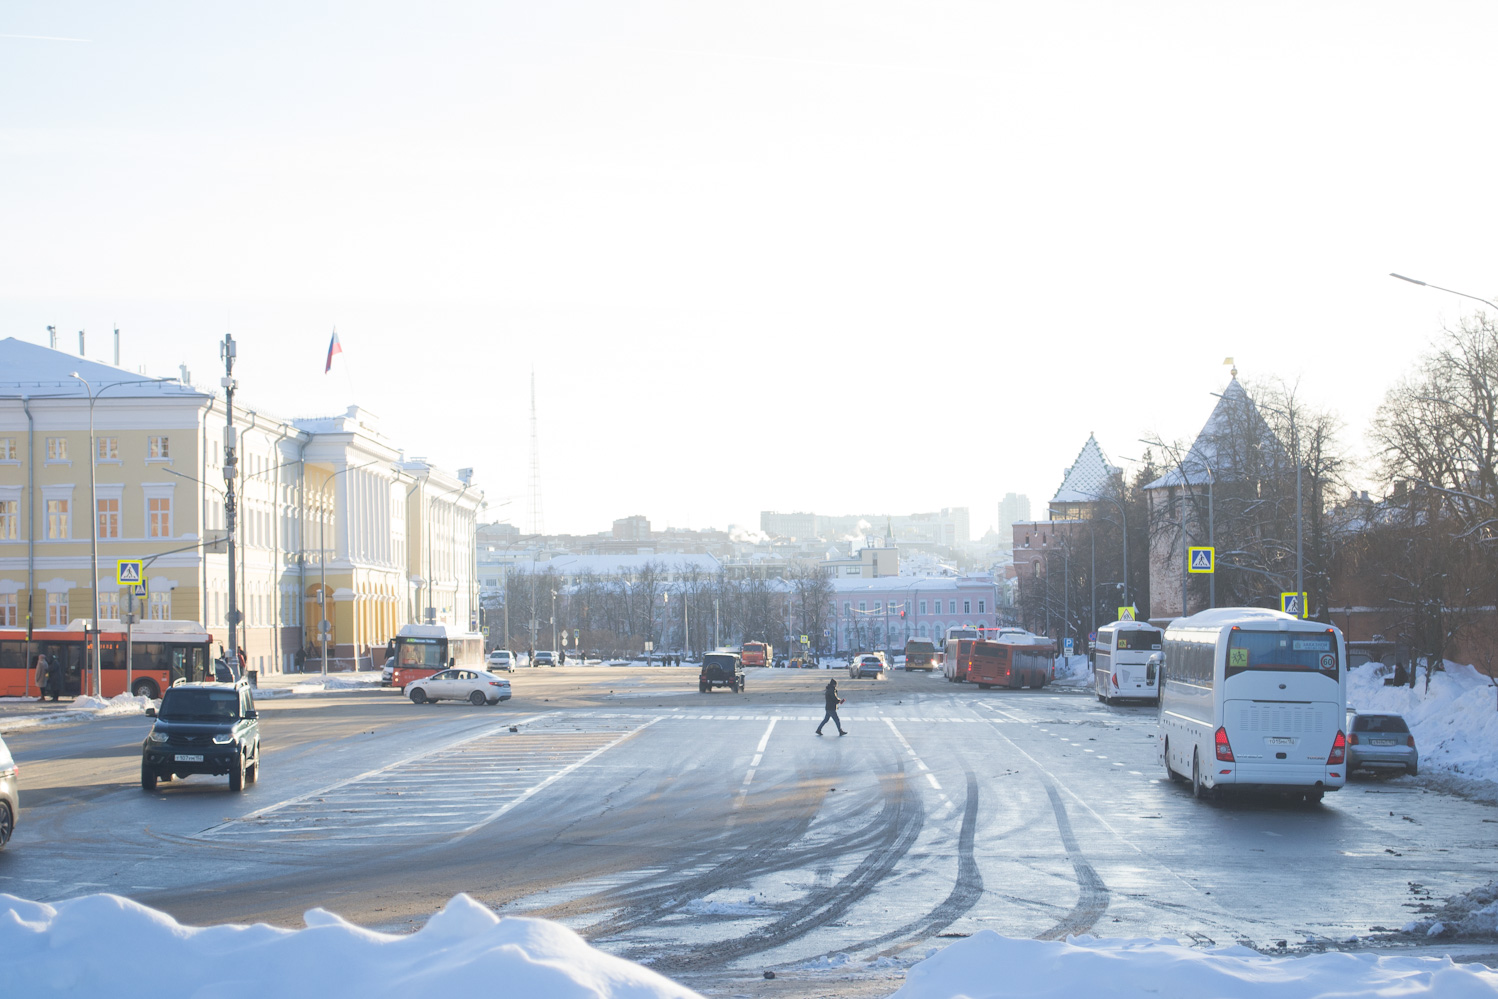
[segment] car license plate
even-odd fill
[[[1268,744],[1275,745],[1295,745],[1296,739],[1289,737],[1269,737],[1267,740]]]
[[[203,762],[204,758],[202,754],[177,754],[174,758],[176,762]]]
[[[1390,739],[1371,739],[1370,742],[1372,745],[1385,746],[1391,746],[1396,744],[1396,740]]]

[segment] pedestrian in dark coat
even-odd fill
[[[828,720],[833,720],[840,736],[847,734],[841,725],[837,710],[838,706],[845,703],[845,699],[838,696],[837,683],[836,678],[830,679],[824,690],[825,714],[823,719],[816,729],[816,735],[822,735],[822,729]]]
[[[38,654],[37,661],[37,677],[42,701],[49,697],[52,701],[57,702],[62,692],[63,680],[63,671],[61,663],[49,661],[43,654]]]

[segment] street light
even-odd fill
[[[1413,284],[1438,290],[1480,302],[1498,311],[1498,305],[1491,301],[1463,292],[1435,285],[1396,273],[1390,272],[1391,277]]]
[[[555,613],[557,590],[551,589],[551,613],[552,641],[551,645],[554,655],[560,654],[557,643],[556,617]]]
[[[91,586],[93,609],[93,684],[95,696],[102,696],[102,674],[99,619],[99,601],[98,578],[99,571],[98,552],[98,515],[96,481],[97,444],[95,439],[94,408],[97,396],[111,388],[123,385],[159,383],[170,379],[139,379],[116,382],[102,386],[96,393],[92,388],[91,383],[75,371],[69,375],[83,383],[88,397],[89,409],[90,478],[91,508]]]

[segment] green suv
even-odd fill
[[[157,783],[196,774],[228,775],[231,790],[238,791],[258,779],[261,751],[258,718],[247,681],[232,684],[208,682],[174,684],[164,693],[160,708],[146,710],[157,719],[142,746],[141,786],[146,791],[154,790]]]

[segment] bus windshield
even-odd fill
[[[1116,632],[1116,650],[1159,650],[1161,646],[1161,632],[1153,630],[1131,630]]]
[[[1333,632],[1321,633],[1293,631],[1250,631],[1234,628],[1230,634],[1225,675],[1229,677],[1245,671],[1276,671],[1317,672],[1336,678],[1338,671],[1337,644]]]
[[[440,669],[446,667],[445,650],[445,640],[438,638],[416,638],[403,636],[396,639],[397,649],[397,666],[407,668],[430,669]]]

